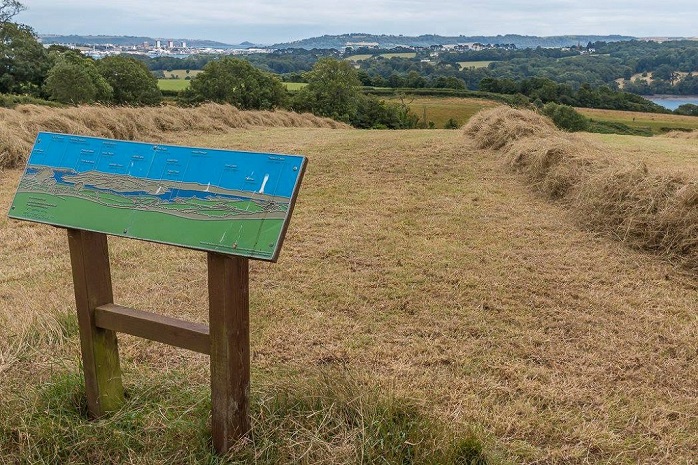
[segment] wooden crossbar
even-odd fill
[[[95,323],[97,327],[132,335],[209,355],[210,355],[210,346],[209,329],[207,325],[185,321],[174,318],[134,309],[114,304],[106,304],[95,308]]]

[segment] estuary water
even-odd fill
[[[687,104],[691,104],[698,105],[698,95],[652,95],[650,96],[645,96],[645,98],[659,105],[663,106],[668,109],[672,110],[676,110],[680,105]]]

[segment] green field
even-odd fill
[[[457,62],[463,69],[468,68],[483,68],[487,67],[491,63],[496,62],[494,61],[465,61],[461,62]]]
[[[472,98],[450,97],[416,96],[411,96],[404,99],[404,103],[407,104],[411,112],[427,123],[433,122],[436,128],[443,128],[450,118],[454,119],[460,127],[464,125],[474,114],[483,109],[500,105],[500,103],[489,100]],[[397,103],[402,102],[398,97],[388,98],[387,101]]]
[[[378,56],[388,59],[393,58],[407,58],[409,59],[417,57],[415,52],[401,52],[399,53],[388,53],[376,55],[368,54],[359,54],[350,56],[346,58],[346,60],[355,62],[369,59]]]
[[[189,88],[190,84],[190,80],[180,79],[158,79],[158,89],[165,91],[181,91]]]
[[[698,117],[676,115],[672,114],[650,113],[597,109],[577,108],[578,112],[591,119],[597,121],[616,123],[621,123],[633,128],[649,130],[653,134],[661,134],[673,130],[694,130],[698,129]]]
[[[181,91],[189,88],[190,84],[190,80],[180,79],[158,79],[158,86],[160,90],[171,91]],[[292,92],[297,91],[301,89],[307,85],[307,83],[303,83],[283,82],[286,89]]]
[[[298,91],[307,86],[307,83],[283,82],[285,83],[283,83],[287,90],[293,92]]]
[[[378,55],[380,56],[387,59],[394,58],[408,58],[408,59],[416,57],[416,53],[412,52],[403,52],[401,53],[389,53]]]
[[[367,54],[356,54],[358,55],[353,55],[346,58],[346,60],[351,61],[361,61],[372,58],[375,55]]]
[[[173,70],[163,70],[165,77],[169,79],[184,79],[188,76],[192,78],[202,72],[202,70],[189,70],[189,72],[185,69],[177,69]]]

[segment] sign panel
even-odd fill
[[[37,137],[9,213],[9,217],[55,225],[258,259],[276,261],[279,253],[307,161],[304,156],[246,152],[145,143],[63,134],[40,132]]]

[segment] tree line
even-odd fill
[[[157,80],[142,62],[125,56],[115,56],[96,61],[77,52],[60,46],[53,46],[46,49],[36,38],[32,29],[26,26],[14,23],[8,20],[0,23],[0,94],[15,94],[50,100],[67,104],[91,103],[93,102],[138,105],[150,105],[159,103],[162,97],[157,85]]]
[[[664,108],[632,93],[620,92],[615,81],[619,72],[628,79],[636,71],[654,66],[652,84],[626,80],[626,88],[646,86],[651,92],[665,85],[682,92],[698,94],[698,76],[679,76],[674,69],[692,69],[698,56],[698,44],[683,43],[667,45],[652,43],[598,43],[561,50],[539,49],[492,48],[478,51],[439,51],[419,50],[414,58],[378,56],[357,63],[346,61],[347,56],[335,50],[285,50],[241,58],[199,55],[182,59],[165,57],[153,58],[118,55],[96,60],[62,46],[42,47],[30,28],[10,21],[24,7],[15,0],[1,0],[0,9],[0,93],[35,97],[65,104],[100,103],[126,105],[158,105],[163,99],[153,72],[182,68],[203,70],[190,79],[190,87],[176,97],[179,104],[194,105],[207,101],[229,103],[243,110],[284,108],[329,117],[362,128],[410,128],[425,124],[402,103],[392,103],[362,92],[361,88],[392,88],[407,92],[420,90],[465,92],[476,91],[506,96],[509,102],[523,105],[532,104],[541,108],[550,103],[571,106],[667,113]],[[475,58],[497,59],[485,67],[462,67],[460,61]],[[283,80],[308,83],[301,91],[289,93],[282,84]],[[681,114],[695,114],[694,107],[682,107]],[[660,52],[668,50],[668,57],[662,58]],[[591,54],[596,49],[607,53]],[[636,94],[647,93],[643,87]]]
[[[96,60],[62,46],[43,47],[30,27],[11,22],[12,17],[24,7],[14,0],[4,0],[0,6],[0,93],[47,100],[65,104],[101,103],[123,105],[156,105],[161,103],[162,97],[156,78],[143,60],[121,55]],[[230,57],[214,60],[200,60],[203,71],[191,80],[191,86],[177,99],[181,105],[193,105],[207,101],[228,103],[244,110],[273,110],[279,108],[310,112],[365,128],[414,128],[418,119],[411,115],[406,105],[387,103],[372,96],[363,95],[360,90],[360,82],[354,69],[348,62],[326,57],[318,59],[314,56],[312,68],[302,76],[308,84],[303,90],[292,95],[286,89],[278,76],[255,67],[249,61]],[[188,63],[196,62],[197,58],[193,56]],[[166,66],[172,66],[172,62],[162,62]]]

